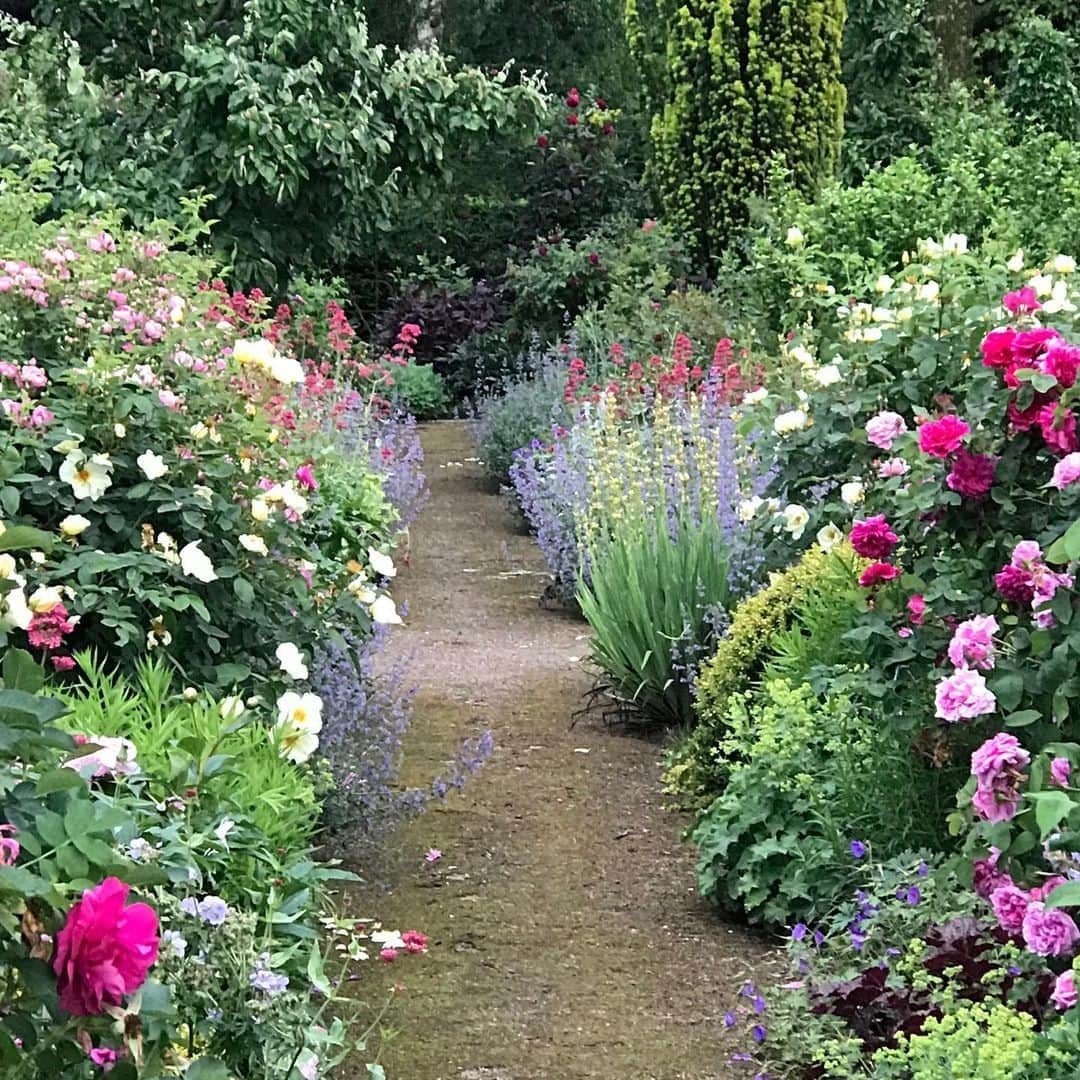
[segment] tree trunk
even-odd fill
[[[971,78],[975,70],[973,51],[976,17],[976,0],[932,0],[929,11],[929,24],[939,43],[945,77],[950,80]]]

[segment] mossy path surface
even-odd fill
[[[572,719],[590,682],[579,660],[587,654],[587,625],[574,616],[540,607],[544,567],[532,539],[519,530],[505,500],[486,483],[465,423],[430,424],[423,433],[431,500],[411,537],[410,563],[394,591],[410,607],[406,625],[395,633],[392,649],[410,657],[410,678],[422,687],[407,745],[409,778],[422,782],[443,770],[462,739],[492,730],[496,742],[492,758],[465,790],[409,826],[403,839],[411,860],[390,894],[369,899],[385,925],[428,933],[430,954],[379,967],[380,978],[405,984],[394,1012],[402,1032],[384,1061],[390,1080],[710,1080],[745,1075],[728,1062],[739,1046],[721,1024],[734,990],[748,979],[765,979],[777,961],[769,942],[723,920],[696,899],[692,852],[678,837],[684,821],[662,807],[657,744],[606,729],[598,718]],[[425,865],[422,852],[431,846],[444,852],[440,861]]]

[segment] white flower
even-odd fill
[[[195,485],[193,489],[194,496],[207,507],[212,507],[213,497],[212,489],[204,485]]]
[[[273,379],[287,385],[294,385],[304,382],[305,374],[302,364],[294,358],[283,355],[277,353],[267,370]]]
[[[768,396],[768,392],[764,387],[760,387],[744,395],[743,404],[748,405],[756,405],[765,401]]]
[[[824,553],[830,553],[837,545],[843,541],[844,536],[841,530],[833,524],[829,523],[818,531],[816,538],[818,544]]]
[[[29,599],[28,604],[31,611],[36,614],[46,614],[62,603],[63,595],[60,588],[55,586],[41,586],[32,593]]]
[[[65,517],[59,524],[59,530],[64,537],[71,538],[77,537],[91,525],[91,521],[82,515],[77,514],[73,514]]]
[[[189,434],[196,441],[200,441],[206,438],[210,434],[210,430],[205,423],[200,421],[190,427]]]
[[[809,421],[809,417],[803,409],[794,409],[779,414],[775,419],[773,425],[777,434],[784,435],[807,428]]]
[[[277,744],[283,756],[297,764],[305,763],[319,747],[318,735],[322,728],[322,698],[312,693],[299,694],[291,691],[282,695],[277,701],[278,719],[274,729]]]
[[[219,709],[222,717],[227,720],[236,720],[245,712],[245,705],[242,699],[237,696],[227,696],[222,698],[219,704]]]
[[[934,258],[939,257],[942,253],[943,249],[941,244],[931,238],[918,240],[918,250],[919,254],[927,258]]]
[[[737,507],[737,515],[740,521],[744,523],[748,523],[756,516],[757,512],[763,504],[762,498],[756,495],[741,501]]]
[[[265,540],[260,536],[253,534],[241,534],[239,537],[239,542],[247,551],[264,556],[268,555],[269,551]]]
[[[376,594],[370,583],[362,576],[358,576],[353,579],[347,587],[347,591],[356,597],[359,602],[368,605],[373,604],[376,598]]]
[[[235,827],[236,822],[225,817],[214,830],[214,834],[220,842],[224,844],[228,836]]]
[[[70,437],[56,444],[54,450],[58,453],[66,455],[70,454],[74,451],[78,450],[81,444],[81,437]]]
[[[283,487],[280,491],[280,498],[286,508],[301,516],[306,512],[309,507],[309,502],[290,482]]]
[[[266,500],[262,498],[257,498],[252,501],[251,508],[251,513],[253,520],[260,523],[265,522],[269,519],[270,513],[270,507]]]
[[[1018,249],[1008,261],[1006,265],[1008,270],[1013,273],[1018,273],[1022,271],[1024,267],[1024,253],[1022,249]]]
[[[22,584],[22,580],[16,573],[17,564],[13,556],[8,553],[2,553],[0,556],[0,580],[16,579],[18,584]]]
[[[891,289],[894,283],[894,279],[886,274],[880,276],[875,283],[875,290],[880,294],[885,294]]]
[[[788,355],[798,362],[805,368],[812,368],[815,362],[813,356],[805,346],[801,345],[797,345],[788,350]]]
[[[394,931],[379,930],[374,932],[370,935],[370,939],[373,943],[385,948],[400,950],[405,948],[405,944],[400,932]]]
[[[839,368],[835,365],[830,364],[819,369],[813,377],[820,387],[828,387],[833,385],[840,381],[842,377]]]
[[[799,504],[790,504],[784,508],[781,514],[784,520],[784,526],[790,534],[793,540],[797,540],[801,538],[809,521],[809,512]]]
[[[392,560],[389,556],[369,547],[368,552],[368,559],[371,569],[378,575],[385,578],[393,578],[396,574],[396,568]]]
[[[792,226],[787,231],[785,241],[788,246],[794,248],[800,247],[804,242],[804,236],[801,230],[796,226]]]
[[[1052,295],[1054,284],[1052,275],[1036,274],[1029,279],[1030,286],[1035,290],[1037,296],[1041,298]]]
[[[256,339],[242,339],[235,342],[233,348],[233,356],[241,364],[251,363],[266,369],[271,364],[276,353],[274,343],[264,338]]]
[[[153,481],[165,475],[169,470],[161,456],[148,449],[136,458],[136,462],[148,480]]]
[[[937,281],[931,280],[920,285],[916,292],[918,298],[925,301],[933,301],[937,299],[940,293],[940,286]]]
[[[24,630],[28,629],[33,615],[27,603],[23,588],[21,586],[3,594],[0,601],[3,605],[3,613],[0,617],[0,625],[7,627],[14,627]]]
[[[1068,284],[1063,278],[1054,283],[1051,296],[1044,304],[1043,310],[1049,314],[1056,314],[1062,312],[1076,312],[1076,307],[1068,298]]]
[[[201,549],[201,540],[186,544],[179,552],[180,565],[184,574],[205,583],[217,580],[217,575],[210,559]]]
[[[81,450],[72,450],[61,464],[59,472],[60,479],[70,485],[76,498],[81,499],[88,498],[92,501],[97,501],[112,484],[111,476],[112,464],[107,454],[95,454],[88,458]]]
[[[192,702],[198,698],[198,690],[194,687],[189,686],[183,689],[182,696],[185,701]]]
[[[865,487],[860,481],[850,481],[842,485],[840,491],[841,500],[847,505],[853,507],[861,503],[865,497]]]
[[[297,645],[291,642],[284,642],[277,647],[275,654],[281,668],[290,677],[298,681],[307,680],[309,673],[308,668]]]
[[[126,435],[126,426],[122,423],[118,422],[114,424],[113,429],[115,437],[122,440]]]
[[[958,255],[965,254],[968,250],[968,237],[964,234],[952,233],[945,236],[942,247],[945,254]]]
[[[384,594],[377,597],[369,607],[370,614],[374,622],[383,625],[401,625],[403,621],[397,611],[394,602],[390,596]]]
[[[1070,256],[1063,254],[1059,254],[1054,257],[1052,264],[1053,271],[1058,274],[1070,274],[1076,271],[1076,264],[1074,259]]]

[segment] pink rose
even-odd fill
[[[1057,956],[1071,952],[1080,936],[1080,932],[1071,916],[1059,909],[1045,910],[1043,902],[1037,901],[1029,904],[1028,908],[1023,920],[1022,931],[1023,939],[1029,951],[1041,956]]]
[[[909,599],[906,606],[910,617],[910,621],[915,625],[922,625],[924,620],[927,607],[924,597],[920,594],[913,594]]]
[[[1014,339],[1012,348],[1014,363],[1020,367],[1035,367],[1034,361],[1048,351],[1053,344],[1061,339],[1060,333],[1056,329],[1045,327],[1038,327],[1018,333]]]
[[[1080,479],[1080,453],[1072,452],[1059,460],[1055,466],[1050,484],[1059,490],[1063,490]]]
[[[1020,744],[1016,736],[1003,732],[999,732],[985,742],[971,754],[971,773],[981,782],[990,782],[1006,769],[1022,769],[1030,763],[1030,755]]]
[[[938,420],[925,422],[919,429],[919,445],[921,450],[930,456],[942,459],[959,449],[964,439],[970,432],[970,426],[960,418],[954,415],[946,415]]]
[[[1032,901],[1028,894],[1011,883],[994,888],[990,896],[990,902],[1001,927],[1010,934],[1017,934],[1021,932],[1025,916]]]
[[[1075,982],[1074,970],[1068,970],[1058,976],[1051,997],[1058,1009],[1066,1011],[1076,1006],[1078,998]]]
[[[894,440],[902,435],[908,430],[904,418],[895,412],[883,411],[866,423],[866,431],[868,442],[881,449],[890,450]]]
[[[1041,359],[1040,366],[1044,373],[1054,376],[1060,386],[1067,389],[1072,387],[1076,381],[1077,375],[1080,370],[1080,347],[1060,341],[1054,343]]]
[[[993,636],[999,628],[994,616],[984,616],[980,615],[961,623],[956,630],[948,648],[949,660],[958,668],[977,668],[984,671],[994,669],[994,647]]]
[[[1066,455],[1078,449],[1076,417],[1071,410],[1063,406],[1048,404],[1038,413],[1038,424],[1044,440],[1050,450],[1060,455]]]
[[[909,471],[909,467],[905,459],[901,457],[897,457],[881,462],[878,466],[878,476],[883,479],[905,475]]]
[[[849,536],[850,541],[855,551],[861,556],[871,559],[883,559],[891,555],[898,542],[898,537],[891,529],[883,515],[878,515],[867,519],[854,523]]]
[[[998,870],[996,856],[992,855],[989,859],[976,860],[973,864],[974,873],[973,886],[975,893],[988,901],[995,890],[1004,886],[1010,886],[1014,884],[1009,874]]]
[[[1067,758],[1059,756],[1051,760],[1050,773],[1051,781],[1056,784],[1062,787],[1068,787],[1071,771],[1071,764]]]
[[[1017,332],[1014,328],[1006,326],[992,331],[986,335],[981,346],[983,365],[989,368],[998,369],[1003,369],[1008,366],[1013,354],[1012,348]]]
[[[981,673],[970,670],[959,670],[941,681],[936,688],[936,717],[950,723],[957,723],[994,712],[997,705],[995,696],[988,688]]]
[[[149,970],[157,959],[159,942],[157,915],[147,904],[139,903],[125,906],[130,886],[111,876],[97,886],[84,892],[82,897],[69,911],[65,925],[58,935],[54,964],[61,1007],[73,1016],[101,1015],[107,1005],[122,1005],[123,995],[136,992],[145,982]]]

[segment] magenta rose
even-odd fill
[[[1051,761],[1050,770],[1051,781],[1059,786],[1064,787],[1068,786],[1071,774],[1071,765],[1067,757],[1057,756]]]
[[[1043,356],[1040,363],[1041,370],[1045,373],[1053,376],[1062,388],[1070,388],[1075,384],[1080,366],[1080,348],[1062,341],[1058,341],[1053,343],[1049,349]]]
[[[1038,413],[1038,422],[1045,444],[1057,455],[1066,455],[1078,449],[1076,418],[1072,411],[1066,407],[1048,403]]]
[[[976,454],[961,448],[956,455],[946,481],[948,487],[965,497],[978,498],[985,496],[992,487],[996,470],[997,458],[990,455]]]
[[[859,585],[865,588],[872,588],[897,578],[901,572],[896,566],[883,562],[876,562],[864,570],[859,578]]]
[[[1014,361],[1021,366],[1033,367],[1036,359],[1041,356],[1056,342],[1062,338],[1060,334],[1056,329],[1045,327],[1038,327],[1018,333],[1014,339],[1012,349]]]
[[[1080,932],[1071,916],[1059,909],[1046,910],[1043,903],[1038,901],[1030,903],[1023,919],[1022,930],[1023,939],[1029,951],[1041,956],[1057,956],[1071,953],[1080,936]]]
[[[1078,999],[1077,990],[1075,984],[1075,975],[1073,970],[1068,970],[1058,976],[1051,997],[1058,1010],[1066,1011],[1076,1006]]]
[[[94,888],[87,890],[69,911],[65,925],[58,935],[54,968],[61,1007],[75,1016],[101,1015],[106,1006],[122,1004],[123,995],[136,992],[145,982],[149,970],[157,959],[159,943],[157,915],[144,903],[126,904],[130,886],[112,876]]]
[[[877,560],[887,558],[895,548],[898,542],[898,537],[891,529],[883,515],[877,515],[862,521],[858,521],[853,524],[849,538],[854,550],[863,557]]]
[[[1034,288],[1026,286],[1020,289],[1005,294],[1002,300],[1003,307],[1011,314],[1015,315],[1032,313],[1042,308]]]
[[[995,696],[989,689],[981,673],[971,670],[958,670],[938,683],[936,690],[936,717],[950,723],[957,723],[994,712],[997,705]]]
[[[921,450],[930,456],[943,459],[959,449],[970,430],[969,425],[959,417],[949,414],[935,421],[927,421],[919,427],[919,445]]]
[[[1018,332],[1012,327],[1004,327],[994,330],[987,334],[982,343],[981,348],[984,366],[995,369],[1003,369],[1009,365],[1013,355],[1013,343]]]
[[[996,858],[978,859],[973,864],[973,888],[977,895],[988,901],[996,889],[1014,884],[1009,874],[998,870]]]
[[[1019,934],[1023,927],[1024,918],[1032,901],[1028,894],[1010,882],[994,889],[990,896],[990,902],[1001,927],[1011,934]]]
[[[996,588],[1000,595],[1007,601],[1024,606],[1028,606],[1033,602],[1035,594],[1035,585],[1033,576],[1030,571],[1007,564],[994,578]]]

